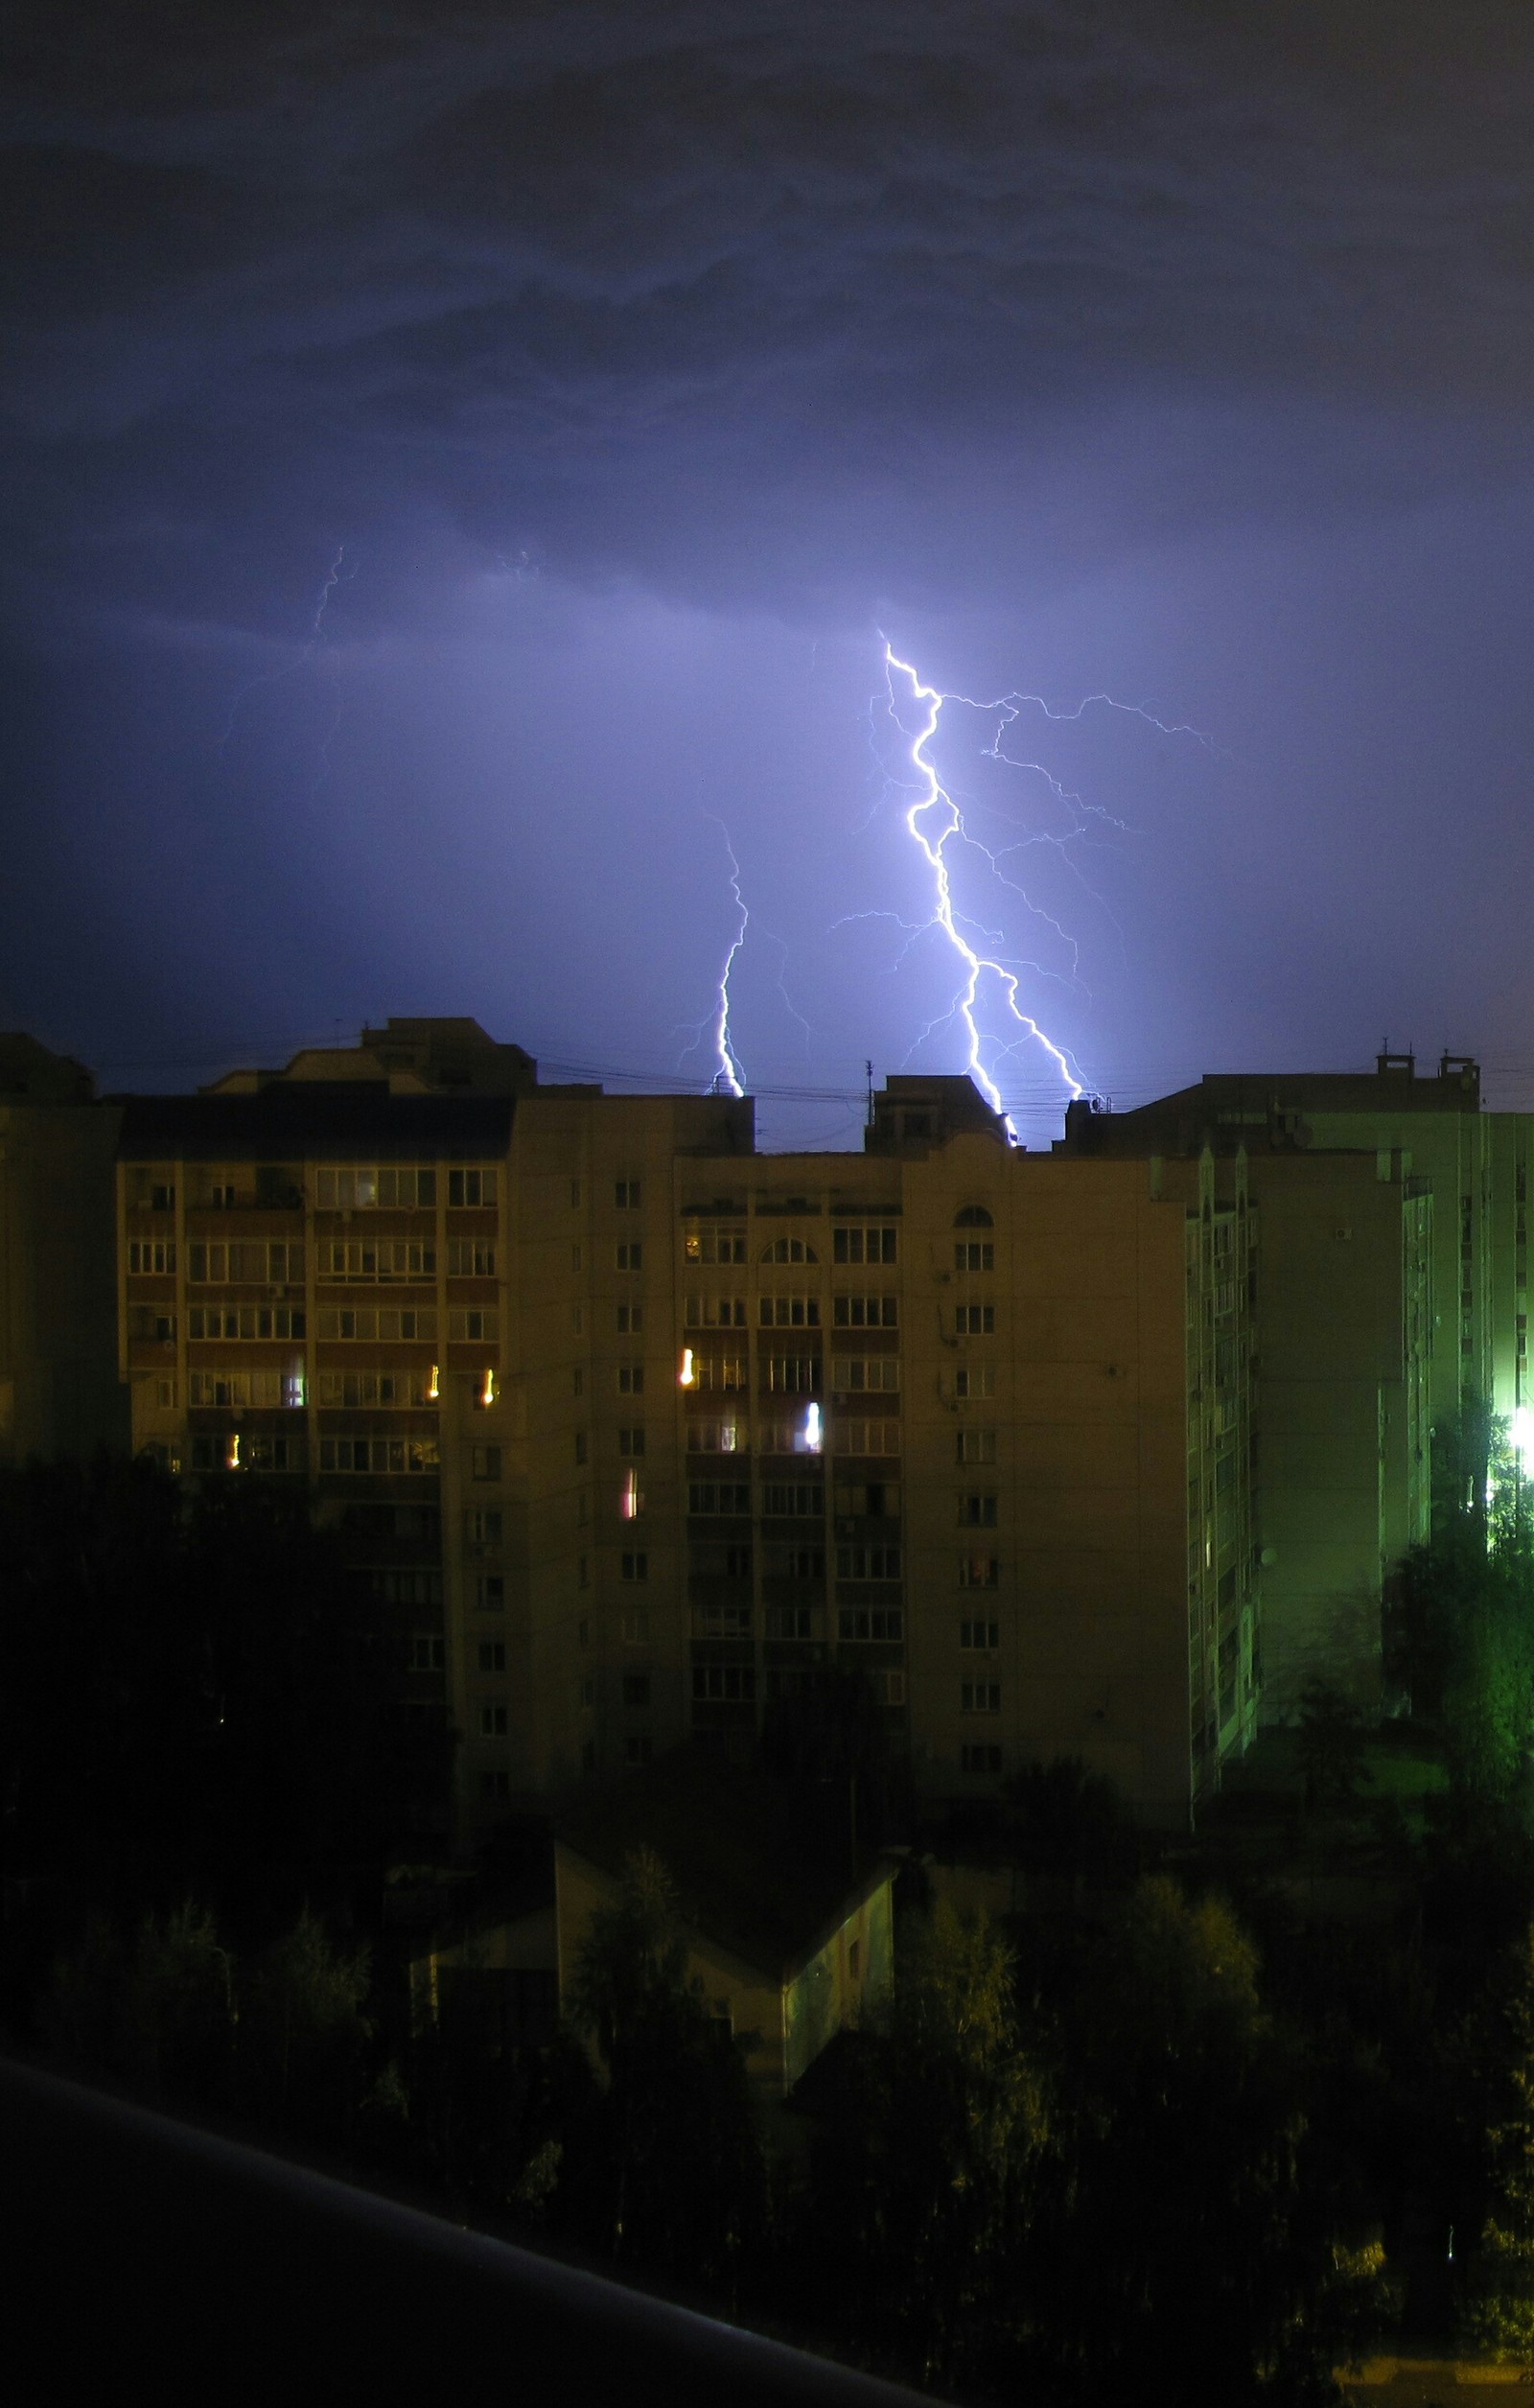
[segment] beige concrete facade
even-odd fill
[[[355,1052],[302,1056],[283,1073],[243,1073],[199,1097],[140,1099],[128,1108],[120,1170],[120,1331],[136,1442],[199,1478],[249,1467],[310,1480],[323,1514],[342,1523],[400,1632],[413,1711],[457,1733],[455,1827],[466,1834],[517,1803],[640,1766],[691,1733],[749,1752],[766,1716],[793,1716],[830,1671],[855,1672],[928,1794],[982,1792],[1032,1758],[1081,1754],[1150,1815],[1178,1821],[1251,1735],[1257,1693],[1247,1200],[1201,1172],[1178,1193],[1138,1160],[1069,1161],[1016,1151],[966,1080],[891,1081],[860,1155],[756,1156],[749,1099],[620,1096],[540,1086],[528,1058],[462,1023],[392,1022]]]

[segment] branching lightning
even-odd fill
[[[998,954],[1004,932],[984,927],[955,902],[951,852],[968,848],[980,853],[998,881],[1018,895],[1031,916],[1044,924],[1068,951],[1073,980],[1079,969],[1079,947],[1062,923],[1006,874],[1003,864],[1032,845],[1051,845],[1081,875],[1070,848],[1095,818],[1104,830],[1123,833],[1125,824],[1099,807],[1086,804],[1039,760],[1019,759],[1004,748],[1008,732],[1029,708],[1054,722],[1077,722],[1095,705],[1138,718],[1164,736],[1192,737],[1212,752],[1211,740],[1188,724],[1164,721],[1146,706],[1124,704],[1105,693],[1093,693],[1069,709],[1052,709],[1041,696],[1012,692],[984,703],[931,687],[885,643],[884,663],[888,711],[905,742],[911,773],[903,824],[931,868],[934,908],[926,922],[898,922],[905,938],[900,961],[921,935],[935,929],[959,958],[963,979],[950,1006],[919,1033],[918,1045],[938,1027],[957,1020],[965,1034],[965,1066],[998,1112],[1006,1113],[998,1076],[1021,1047],[1038,1046],[1072,1099],[1086,1091],[1068,1050],[1019,1001],[1022,975],[1052,976],[1039,963]],[[992,715],[996,723],[988,756],[1038,776],[1074,823],[1067,834],[1038,831],[993,850],[980,839],[941,779],[931,753],[945,703],[952,701]]]

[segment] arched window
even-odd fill
[[[976,1204],[964,1206],[956,1215],[953,1225],[956,1228],[993,1227],[993,1217],[986,1207]]]
[[[796,1237],[780,1236],[762,1250],[759,1259],[762,1264],[814,1264],[818,1262],[818,1255],[803,1240]]]

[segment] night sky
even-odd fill
[[[883,644],[949,694],[1037,696],[1008,714],[947,703],[931,752],[975,839],[949,849],[959,920],[1095,1089],[1127,1104],[1217,1068],[1347,1068],[1389,1044],[1478,1053],[1494,1103],[1534,1107],[1530,382],[1534,360],[1534,12],[1518,5],[932,5],[291,6],[60,8],[24,9],[5,59],[7,222],[0,668],[7,828],[0,923],[0,1019],[86,1059],[108,1087],[183,1086],[396,1013],[470,1013],[559,1073],[709,1084],[719,972],[738,929],[731,860],[751,920],[732,971],[732,1038],[770,1142],[855,1143],[863,1071],[964,1067],[960,960],[931,919],[933,874],[904,826],[919,711],[890,716]],[[1032,1140],[1057,1132],[1065,1087],[1047,1053],[1008,1028],[993,979],[980,1017],[999,1087]]]

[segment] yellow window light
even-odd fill
[[[481,1407],[487,1407],[495,1403],[497,1392],[495,1369],[487,1368],[483,1374],[478,1401]]]
[[[690,1345],[683,1348],[679,1377],[679,1385],[685,1388],[691,1387],[695,1383],[694,1353]]]

